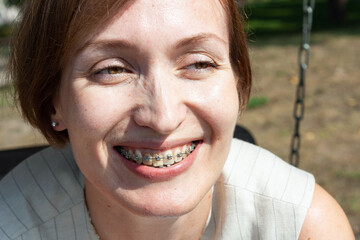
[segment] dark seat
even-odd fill
[[[234,138],[240,139],[245,141],[256,145],[256,142],[254,137],[251,133],[250,131],[243,127],[238,125],[236,125],[234,133]]]
[[[47,145],[43,145],[41,146],[29,147],[6,150],[0,151],[0,179],[4,176],[12,169],[22,161],[28,157],[41,150],[49,146]],[[255,140],[251,133],[246,129],[242,127],[237,125],[234,132],[234,137],[251,143],[256,144]]]
[[[41,145],[43,146],[27,147],[0,151],[0,179],[8,172],[21,162],[28,157],[41,150],[49,146],[47,145]]]

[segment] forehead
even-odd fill
[[[99,31],[90,38],[88,42],[95,42],[105,40],[117,39],[121,38],[127,40],[146,43],[150,47],[152,43],[157,45],[196,35],[200,33],[210,33],[216,35],[227,43],[228,41],[228,30],[226,22],[226,15],[222,6],[218,0],[151,0],[137,0],[135,1],[130,1],[122,7],[114,17],[108,22],[106,26],[102,26]]]

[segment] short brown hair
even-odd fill
[[[21,18],[14,33],[11,44],[11,54],[8,67],[9,78],[13,81],[16,96],[23,115],[31,124],[42,132],[50,144],[63,145],[68,141],[67,131],[59,132],[54,131],[50,125],[52,112],[54,113],[53,101],[58,92],[64,67],[77,46],[85,39],[102,25],[107,23],[128,0],[41,0],[33,0],[24,2],[20,14]],[[248,101],[251,85],[251,72],[245,36],[242,26],[242,21],[234,0],[220,0],[226,12],[229,29],[230,49],[230,57],[233,68],[238,78],[237,86],[240,104],[240,110],[244,109]]]

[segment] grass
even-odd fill
[[[344,177],[350,179],[348,180],[360,181],[360,171],[349,171],[339,170],[335,172],[338,177]]]
[[[356,195],[358,196],[354,196],[349,199],[348,202],[349,207],[350,211],[354,212],[355,213],[360,212],[360,203],[359,198],[360,200],[360,195]]]
[[[251,109],[265,105],[268,101],[267,97],[251,97],[248,103],[247,109]]]

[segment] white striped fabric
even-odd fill
[[[84,182],[83,177],[74,160],[72,154],[70,146],[60,150],[58,149],[48,148],[32,156],[20,164],[0,181],[0,240],[14,239],[29,240],[50,240],[92,239],[97,240],[96,236],[90,223],[83,195],[83,190]]]
[[[292,167],[267,151],[242,141],[233,139],[228,159],[224,167],[222,178],[216,184],[214,188],[213,205],[207,226],[201,239],[222,239],[226,240],[239,239],[247,240],[266,239],[297,239],[307,211],[310,205],[314,188],[314,179],[312,175],[301,170]],[[0,240],[18,239],[25,240],[97,240],[96,236],[90,222],[83,196],[84,179],[74,160],[70,147],[62,149],[47,148],[24,161],[0,181]]]
[[[211,220],[205,231],[202,239],[247,240],[258,240],[262,239],[273,240],[297,240],[308,209],[310,206],[315,185],[314,177],[310,174],[294,167],[286,163],[271,153],[261,148],[239,140],[234,139],[231,148],[227,161],[224,167],[222,180],[219,180],[215,187]]]

